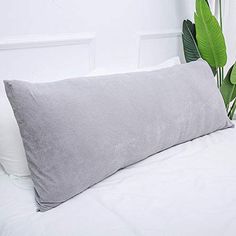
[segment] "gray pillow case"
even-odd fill
[[[91,78],[79,78],[47,83],[32,83],[20,81],[5,81],[5,88],[19,126],[24,145],[29,167],[34,184],[36,200],[40,211],[46,211],[60,204],[114,173],[120,169],[144,159],[151,155],[173,146],[215,131],[233,126],[227,116],[222,97],[217,88],[210,68],[205,61],[199,61],[188,64],[179,65],[166,69],[155,71],[102,76]]]

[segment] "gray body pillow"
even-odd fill
[[[40,211],[46,211],[60,204],[114,173],[120,169],[144,159],[151,155],[173,146],[227,127],[232,127],[232,123],[228,119],[222,98],[217,88],[210,68],[204,60],[157,71],[132,73],[116,75],[99,76],[94,78],[79,78],[47,83],[32,83],[20,81],[5,81],[5,88],[19,126],[24,145],[29,167],[34,184],[36,200]]]

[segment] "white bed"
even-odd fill
[[[124,169],[81,194],[75,197],[56,208],[44,213],[37,212],[32,184],[30,178],[19,178],[8,176],[2,172],[0,178],[0,236],[50,235],[91,236],[138,235],[173,236],[180,235],[203,236],[220,235],[232,236],[236,235],[236,157],[235,153],[236,141],[236,129],[228,129],[211,134],[172,148],[149,158],[137,164]]]

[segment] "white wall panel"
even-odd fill
[[[0,72],[0,77],[4,79],[16,79],[41,81],[46,80],[54,80],[86,74],[95,68],[95,37],[92,35],[85,36],[73,35],[58,35],[53,37],[38,36],[18,38],[20,37],[10,38],[0,41],[0,63],[1,67]]]
[[[182,60],[183,60],[183,55],[181,39],[181,32],[177,30],[169,30],[171,31],[159,32],[149,32],[141,33],[140,35],[138,65],[139,68],[150,66],[153,66],[160,63],[169,58],[179,55]]]
[[[142,36],[140,41],[140,32],[169,32],[173,30],[177,31],[181,31],[182,20],[186,18],[192,18],[195,0],[98,0],[6,0],[0,0],[0,76],[4,78],[12,78],[28,79],[27,76],[38,78],[39,77],[62,77],[75,76],[86,73],[95,67],[100,68],[106,68],[110,71],[114,69],[117,71],[121,68],[122,70],[136,68],[139,66],[152,65],[157,64],[170,56],[175,56],[179,52],[177,49],[179,41],[179,37],[174,37],[158,39],[156,38],[144,39]],[[88,44],[72,44],[68,38],[67,45],[57,45],[63,39],[64,35],[78,35],[89,34],[93,32],[97,38]],[[14,44],[14,41],[21,41],[22,45],[31,44],[30,48],[3,50],[8,44]],[[38,47],[45,37],[50,38],[47,47]],[[27,41],[32,35],[34,39],[33,44]],[[32,46],[36,46],[35,50]]]

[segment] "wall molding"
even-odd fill
[[[140,32],[139,35],[140,40],[153,39],[171,38],[176,37],[180,37],[182,33],[181,30],[169,30],[167,31],[160,31],[156,32],[154,31]]]
[[[89,59],[89,64],[90,70],[93,70],[95,67],[96,41],[96,37],[95,33],[83,33],[81,34],[75,34],[41,35],[31,35],[11,37],[7,37],[3,39],[0,40],[0,52],[4,50],[15,50],[34,49],[38,48],[57,47],[75,45],[87,45],[88,47]]]
[[[183,32],[179,29],[170,29],[172,30],[158,31],[148,31],[140,32],[138,33],[139,41],[138,46],[138,58],[137,67],[140,68],[141,62],[141,45],[142,41],[146,40],[150,40],[155,39],[155,40],[171,38],[177,38],[177,39],[181,37],[182,33]]]
[[[7,37],[3,39],[0,40],[0,50],[13,50],[31,48],[47,47],[62,46],[71,45],[84,44],[88,44],[92,42],[95,38],[95,34],[63,34],[61,35],[31,35],[12,37]]]

